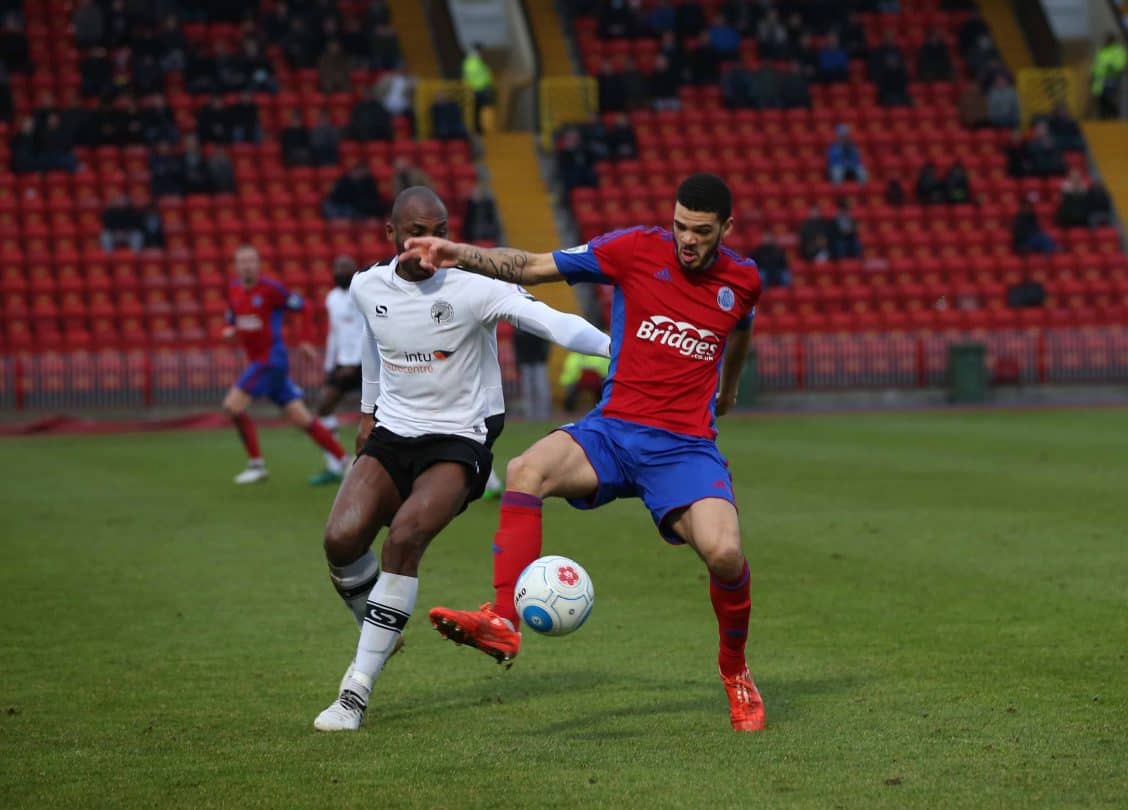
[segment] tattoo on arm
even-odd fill
[[[460,252],[459,265],[464,269],[507,282],[519,284],[526,283],[526,271],[530,258],[527,252],[508,248],[484,249],[468,245]]]

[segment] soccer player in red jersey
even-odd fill
[[[232,340],[238,335],[250,363],[224,398],[223,407],[238,431],[248,455],[248,467],[234,478],[236,484],[248,484],[264,480],[268,477],[254,424],[246,411],[255,398],[267,397],[281,408],[291,423],[306,432],[324,450],[345,464],[345,451],[329,430],[311,415],[301,399],[303,391],[290,379],[288,354],[282,339],[282,319],[287,310],[300,312],[304,306],[301,296],[290,292],[276,280],[262,277],[260,257],[253,245],[243,245],[236,249],[234,256],[235,277],[230,283],[228,292],[229,312],[225,337]]]
[[[749,567],[742,546],[730,472],[716,445],[715,417],[733,405],[750,338],[751,319],[762,288],[755,264],[720,245],[733,226],[730,190],[715,174],[695,174],[681,182],[673,214],[673,230],[637,227],[603,235],[580,247],[540,255],[509,248],[484,249],[434,238],[411,239],[405,247],[429,269],[452,265],[525,286],[558,280],[613,284],[611,366],[599,405],[583,419],[554,431],[509,463],[499,527],[493,541],[495,601],[474,612],[435,607],[431,612],[432,623],[445,637],[477,648],[505,663],[518,654],[520,641],[513,589],[520,572],[542,552],[542,498],[563,497],[578,509],[594,508],[620,497],[641,497],[665,541],[692,546],[710,571],[710,596],[719,627],[719,671],[729,699],[731,724],[737,731],[758,731],[764,727],[764,707],[744,658],[750,611]]]

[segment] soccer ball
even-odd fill
[[[578,629],[590,614],[594,601],[594,589],[591,579],[583,567],[573,560],[560,556],[546,556],[536,560],[524,569],[516,582],[514,604],[518,614],[527,626],[537,633],[554,636],[566,635]]]

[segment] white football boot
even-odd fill
[[[267,479],[269,474],[263,463],[256,464],[252,463],[234,478],[234,483],[241,485],[251,484],[263,481]]]
[[[351,672],[345,687],[334,702],[319,714],[314,721],[314,729],[321,731],[355,731],[359,729],[363,721],[371,688],[371,682],[363,673]]]

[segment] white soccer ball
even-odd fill
[[[558,636],[572,633],[582,625],[590,613],[594,602],[594,589],[592,581],[585,569],[572,559],[560,556],[545,556],[536,560],[524,569],[516,582],[514,603],[517,613],[528,627],[540,634]]]

